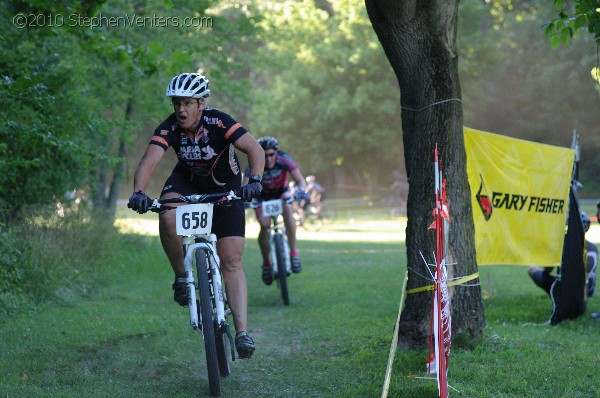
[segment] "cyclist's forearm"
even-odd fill
[[[156,145],[149,145],[136,170],[134,177],[134,192],[141,191],[145,192],[150,182],[153,171],[164,155],[164,150]]]
[[[249,176],[254,175],[258,175],[262,177],[264,172],[265,164],[264,151],[260,152],[253,152],[248,153],[248,161],[250,168],[250,172]]]
[[[135,174],[134,179],[134,192],[141,191],[145,192],[149,184],[151,178],[152,170],[149,171],[145,168],[138,167]]]
[[[306,191],[306,182],[299,169],[295,169],[291,174],[299,189],[303,191]]]
[[[264,171],[265,161],[263,148],[258,143],[249,133],[242,135],[235,143],[234,146],[239,150],[243,152],[247,155],[250,169],[250,172],[248,176],[255,175],[262,176]]]

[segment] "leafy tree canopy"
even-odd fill
[[[264,18],[259,25],[262,29],[260,38],[264,44],[259,51],[254,80],[255,94],[252,117],[259,135],[274,135],[281,139],[284,150],[288,150],[300,161],[307,173],[317,173],[335,169],[374,182],[386,165],[390,168],[403,167],[398,91],[390,89],[398,85],[369,21],[362,1],[333,0],[328,2],[305,0],[260,4],[256,6]]]
[[[581,30],[585,29],[594,37],[596,44],[600,46],[600,3],[596,0],[575,0],[571,1],[559,0],[554,0],[554,7],[559,10],[558,17],[547,24],[545,32],[551,40],[553,49],[561,45],[569,46],[570,40]]]
[[[216,2],[206,1],[86,1],[65,0],[51,3],[31,0],[27,1],[10,1],[0,11],[2,18],[13,23],[0,25],[0,38],[8,45],[0,62],[1,119],[0,124],[0,203],[5,219],[15,216],[24,203],[35,205],[54,202],[63,198],[65,192],[74,188],[85,187],[98,194],[100,206],[111,178],[116,179],[123,170],[123,160],[136,135],[147,121],[153,127],[171,112],[164,94],[164,88],[171,77],[177,73],[198,70],[211,72],[211,82],[222,83],[223,98],[245,97],[241,95],[226,95],[234,91],[241,91],[248,79],[226,79],[244,59],[240,52],[222,51],[235,26],[248,37],[252,36],[247,19],[217,15],[213,18],[206,18],[206,9]],[[200,23],[195,26],[183,26],[182,22],[191,18]],[[20,26],[16,18],[27,18],[26,26]],[[90,17],[103,23],[90,27]],[[135,17],[143,24],[127,24]],[[146,129],[143,133],[146,146],[148,134]],[[118,24],[108,24],[110,17]]]
[[[476,0],[463,0],[460,4],[459,16],[458,43],[460,54],[460,70],[465,124],[471,127],[530,140],[561,146],[570,146],[573,129],[580,131],[581,157],[581,167],[580,178],[584,185],[584,193],[591,194],[600,189],[596,176],[599,163],[600,137],[597,133],[597,127],[600,123],[600,115],[595,110],[599,101],[598,82],[592,78],[597,62],[594,38],[589,35],[583,35],[569,45],[551,49],[551,45],[543,32],[542,23],[552,18],[554,9],[542,1],[514,2],[494,2],[486,3]]]
[[[5,220],[15,216],[24,204],[42,204],[50,202],[54,196],[60,198],[90,169],[93,150],[88,141],[79,140],[78,134],[89,136],[104,128],[106,121],[96,115],[93,107],[98,104],[92,99],[83,97],[87,67],[85,63],[86,56],[75,38],[67,30],[43,25],[21,29],[14,24],[0,24],[0,36],[4,43],[11,43],[4,47],[4,55],[0,61],[0,197],[1,219]],[[28,2],[12,2],[1,10],[2,19],[10,21],[20,13],[27,15],[33,13],[45,15],[49,12],[69,12],[73,10],[83,13],[92,11],[103,2],[81,2],[71,1],[62,3]]]

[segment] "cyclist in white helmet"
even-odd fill
[[[241,189],[243,200],[248,201],[260,194],[262,189],[261,180],[265,162],[264,151],[251,134],[228,114],[206,106],[210,91],[206,77],[197,73],[183,73],[173,77],[166,90],[166,95],[171,98],[174,111],[156,128],[148,146],[136,170],[134,180],[134,192],[129,201],[130,207],[140,213],[146,212],[151,202],[145,192],[150,182],[153,171],[170,146],[177,153],[178,162],[163,187],[160,197],[164,199],[193,194],[224,192]],[[236,331],[236,347],[240,358],[249,358],[256,347],[247,332],[247,291],[246,278],[242,268],[242,256],[245,244],[245,220],[243,204],[235,201],[231,206],[215,206],[212,231],[217,237],[217,249]],[[188,302],[181,241],[176,232],[175,210],[168,210],[159,215],[159,228],[161,243],[175,274],[173,286],[175,301],[185,307]],[[247,155],[251,173],[250,182],[242,187],[242,175],[235,149]]]

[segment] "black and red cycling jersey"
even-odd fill
[[[265,168],[261,182],[263,189],[259,198],[264,200],[277,199],[281,198],[289,190],[288,181],[288,174],[299,168],[294,159],[288,154],[278,149],[275,161],[274,167],[270,169]],[[249,173],[249,168],[246,168],[245,173],[247,176]]]
[[[248,131],[229,115],[216,109],[206,107],[202,115],[202,122],[198,129],[194,139],[189,138],[177,123],[175,113],[172,114],[155,129],[150,143],[162,147],[165,151],[171,146],[175,151],[179,161],[172,172],[190,176],[190,181],[203,188],[208,192],[239,188],[240,182],[240,165],[233,144],[238,139]]]

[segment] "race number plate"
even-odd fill
[[[275,216],[279,214],[282,214],[283,210],[282,205],[282,200],[278,199],[274,199],[276,200],[264,201],[262,203],[262,208],[263,216]]]
[[[200,203],[181,206],[176,208],[176,231],[178,235],[207,234],[211,233],[213,210],[214,205],[211,203]]]

